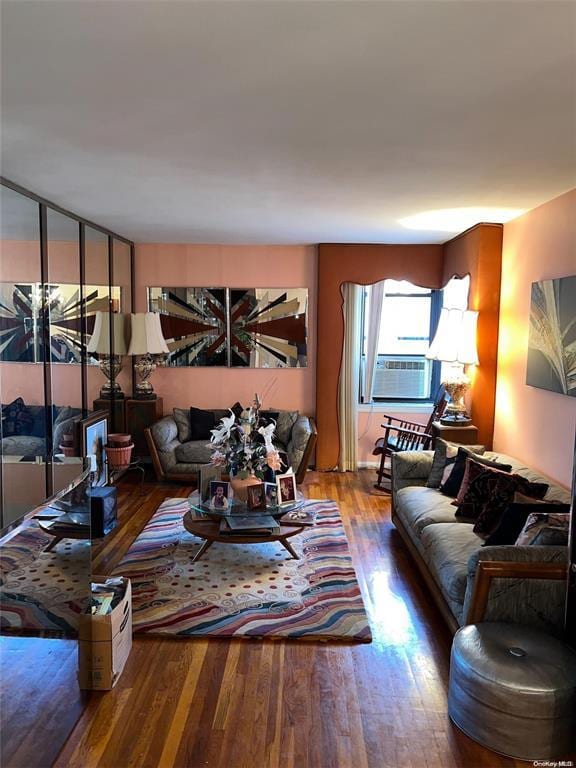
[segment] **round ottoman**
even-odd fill
[[[448,707],[448,713],[453,722],[472,739],[493,750],[508,756],[528,760],[543,760],[569,756],[576,747],[576,653],[560,641],[541,631],[517,624],[497,622],[486,622],[461,628],[454,637],[451,655]]]

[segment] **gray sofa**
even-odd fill
[[[425,486],[433,461],[433,451],[407,452],[395,454],[392,458],[392,520],[426,579],[432,594],[452,631],[465,624],[471,605],[477,568],[480,561],[492,561],[508,563],[567,563],[567,547],[545,546],[483,546],[484,541],[473,532],[473,524],[455,516],[456,507],[451,504],[453,500],[436,489]],[[489,621],[505,620],[540,627],[558,635],[562,624],[566,592],[566,583],[536,579],[501,579],[496,580],[489,594],[485,617]],[[499,458],[512,466],[512,471],[536,482],[546,482],[551,485],[544,499],[570,504],[571,498],[568,491],[509,456],[487,452],[485,458]]]
[[[185,482],[195,482],[199,468],[209,463],[211,458],[212,448],[209,440],[189,440],[186,421],[189,417],[189,409],[174,409],[173,415],[164,417],[144,431],[158,480],[173,480]],[[287,464],[294,469],[297,483],[302,483],[316,443],[317,432],[314,420],[295,411],[277,411],[275,442],[276,449],[287,456]],[[229,410],[211,409],[217,421],[223,417],[229,415]]]
[[[5,456],[46,456],[45,420],[46,408],[40,405],[25,405],[21,400],[21,410],[27,418],[21,420],[16,434],[6,434],[5,426],[6,412],[13,404],[1,406],[2,416],[2,425],[0,445],[1,454]],[[82,418],[82,409],[70,406],[52,406],[53,454],[60,453],[60,444],[64,435],[75,431],[77,421]]]

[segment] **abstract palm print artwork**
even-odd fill
[[[168,366],[214,366],[268,368],[306,367],[307,363],[307,289],[247,289],[168,287],[149,287],[148,292],[149,310],[161,312],[161,326],[170,351]]]
[[[539,281],[532,284],[527,370],[526,384],[576,397],[576,275],[552,280]]]

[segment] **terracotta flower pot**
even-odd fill
[[[105,448],[108,463],[110,470],[116,470],[129,466],[134,445],[132,444],[125,446],[117,447],[106,445]]]
[[[132,442],[132,435],[125,433],[112,433],[108,435],[107,444],[112,447],[124,447],[130,445]]]
[[[244,479],[242,479],[237,476],[231,475],[230,478],[230,484],[233,490],[235,499],[247,504],[247,489],[251,486],[263,482],[255,476],[251,475]]]

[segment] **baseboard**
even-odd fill
[[[378,469],[379,467],[380,462],[378,461],[365,461],[363,462],[358,462],[358,469]]]

